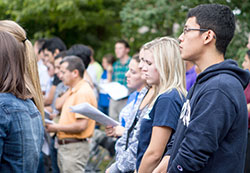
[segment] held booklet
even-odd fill
[[[54,124],[54,121],[52,120],[50,120],[50,114],[52,113],[48,112],[45,108],[44,110],[45,118],[44,116],[45,120],[44,118],[46,124]]]
[[[122,99],[126,97],[128,97],[129,93],[129,91],[125,86],[120,84],[121,83],[115,82],[109,82],[111,83],[100,84],[99,87],[103,90],[108,94],[109,94],[112,99],[114,100],[118,100]]]
[[[106,126],[116,126],[120,124],[120,123],[114,120],[110,117],[106,115],[100,111],[99,110],[88,103],[83,103],[73,106],[69,107],[73,110],[70,111],[73,112],[81,114],[90,118],[91,119],[95,120],[97,122]]]

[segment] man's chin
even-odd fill
[[[66,83],[63,81],[62,81],[65,86],[68,86],[67,83]]]

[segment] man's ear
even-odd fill
[[[60,53],[59,49],[55,49],[53,56],[55,57],[56,55]]]
[[[126,53],[129,54],[130,50],[130,48],[126,48]]]
[[[79,75],[79,71],[76,69],[71,72],[73,72],[73,76],[76,77],[80,76]]]
[[[203,34],[204,40],[204,44],[208,44],[213,41],[216,41],[216,37],[215,33],[211,30],[209,30]]]

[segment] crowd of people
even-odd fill
[[[205,173],[238,172],[250,172],[250,128],[250,37],[247,51],[242,65],[244,69],[239,68],[234,60],[225,60],[226,50],[235,33],[235,17],[230,8],[224,5],[216,4],[203,4],[189,10],[183,31],[177,40],[167,36],[156,38],[142,45],[139,52],[130,57],[130,45],[124,40],[120,40],[115,43],[114,48],[115,56],[110,53],[103,56],[101,66],[94,58],[94,50],[88,45],[76,44],[67,49],[65,43],[58,37],[38,39],[33,46],[27,38],[26,33],[23,28],[13,21],[5,20],[0,20],[0,159],[0,172],[34,172],[41,173],[48,172],[59,173],[85,172],[93,143],[101,136],[112,141],[112,145],[107,147],[111,156],[115,158],[113,163],[106,168],[105,173],[128,173],[132,172],[147,173],[155,173],[200,172]],[[84,115],[72,112],[71,107],[82,103],[88,103],[120,123],[116,126],[105,126],[103,130],[98,123]],[[111,97],[101,85],[107,84],[115,81],[129,89],[129,95],[118,100]]]

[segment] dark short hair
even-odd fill
[[[127,41],[123,40],[119,40],[115,43],[119,43],[124,44],[124,45],[126,48],[130,48],[130,47]]]
[[[111,64],[112,65],[115,61],[116,60],[114,56],[112,55],[114,54],[107,54],[102,57],[105,58],[107,60],[108,64]]]
[[[139,53],[137,53],[133,55],[132,58],[133,59],[137,61],[139,63],[140,62]]]
[[[36,43],[38,48],[38,52],[39,54],[42,50],[43,45],[46,41],[46,39],[44,38],[40,38],[42,39],[38,39],[35,43]]]
[[[54,53],[57,48],[60,52],[66,50],[66,46],[63,41],[59,38],[57,37],[53,37],[55,38],[52,38],[48,40],[46,40],[41,49],[44,50],[46,49],[54,54]]]
[[[67,69],[72,72],[74,70],[78,70],[79,74],[79,75],[82,79],[84,74],[85,68],[85,67],[82,61],[79,57],[75,56],[68,56],[64,57],[62,61],[59,63],[62,64],[66,62],[68,63]]]
[[[13,36],[6,32],[2,31],[0,31],[0,83],[0,92],[3,93],[11,93],[17,97],[21,99],[25,99],[30,98],[30,96],[25,84],[24,74],[25,72],[25,46],[23,42],[20,42],[16,40]]]
[[[65,58],[63,57],[67,56],[67,51],[65,50],[63,51],[62,51],[56,55],[54,59],[57,60],[55,59],[61,58]]]
[[[90,62],[91,51],[88,46],[86,46],[82,44],[76,44],[72,46],[71,46],[69,50],[67,52],[67,56],[74,55],[80,58],[82,59],[80,60],[82,60],[85,67],[87,69],[88,66]]]
[[[215,32],[216,36],[216,47],[219,52],[224,54],[224,56],[228,45],[232,39],[234,35],[235,27],[235,19],[234,15],[229,7],[225,5],[217,4],[203,4],[197,6],[189,11],[187,15],[187,18],[194,17],[196,17],[196,21],[200,26],[200,28],[205,29],[209,29]]]

